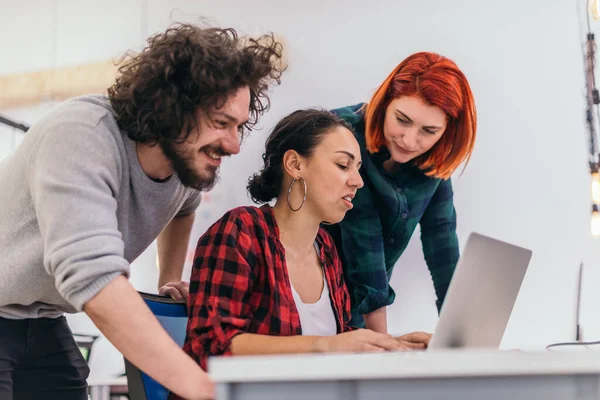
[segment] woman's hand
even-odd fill
[[[315,350],[318,352],[330,353],[328,352],[372,352],[395,351],[403,351],[412,350],[415,348],[422,348],[410,341],[402,341],[389,335],[376,332],[366,329],[361,329],[344,333],[333,336],[319,338],[315,343]]]
[[[422,332],[415,332],[394,338],[405,346],[413,350],[426,349],[428,346],[432,336],[430,333]]]

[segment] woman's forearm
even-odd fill
[[[301,353],[324,352],[322,337],[316,336],[274,336],[246,333],[235,336],[232,340],[231,349],[233,355],[245,355],[288,354]]]
[[[386,334],[388,333],[387,320],[387,307],[382,307],[368,314],[364,314],[364,318],[366,326],[366,328],[377,332]]]

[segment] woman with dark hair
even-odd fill
[[[350,300],[343,278],[340,260],[331,236],[319,226],[322,222],[337,223],[353,207],[352,202],[363,182],[358,171],[362,163],[359,146],[348,126],[331,112],[302,109],[280,120],[267,140],[263,170],[251,178],[247,189],[255,202],[266,203],[276,199],[275,206],[241,207],[231,210],[208,229],[198,242],[190,283],[187,335],[184,350],[206,369],[208,356],[316,352],[345,352],[399,350],[426,347],[430,334],[416,333],[397,338],[367,330],[355,330],[349,326]]]
[[[339,249],[352,299],[352,325],[366,327],[383,333],[387,332],[386,306],[393,303],[396,295],[388,283],[394,267],[406,248],[416,226],[420,223],[423,252],[433,281],[440,309],[459,257],[451,176],[461,163],[468,161],[474,146],[476,134],[476,110],[473,95],[466,77],[453,61],[434,53],[418,53],[410,56],[398,65],[376,91],[369,103],[342,108],[332,111],[352,126],[360,146],[364,164],[360,172],[366,187],[358,193],[354,202],[355,206],[339,224],[327,227]]]

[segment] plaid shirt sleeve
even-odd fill
[[[230,211],[212,226],[200,239],[197,246],[190,282],[190,294],[188,300],[188,321],[186,342],[183,348],[206,370],[209,355],[231,355],[231,338],[248,331],[252,318],[249,302],[250,293],[255,277],[251,266],[256,260],[252,238],[244,228],[241,218]]]
[[[441,181],[420,221],[421,229],[421,239],[426,262],[432,277],[437,297],[436,305],[440,311],[449,285],[459,258],[459,245],[456,230],[456,214],[453,199],[453,193],[451,179]]]
[[[372,195],[367,187],[363,187],[357,193],[353,202],[354,208],[348,212],[343,220],[339,223],[342,249],[345,255],[346,264],[344,270],[345,278],[348,282],[351,289],[354,301],[354,307],[359,314],[367,314],[393,303],[395,296],[393,289],[389,286],[386,268],[382,228],[378,213],[372,201]]]

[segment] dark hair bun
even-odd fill
[[[266,203],[277,197],[279,195],[280,185],[280,179],[278,179],[278,171],[273,167],[268,167],[253,175],[248,182],[247,189],[253,201],[257,203]]]

